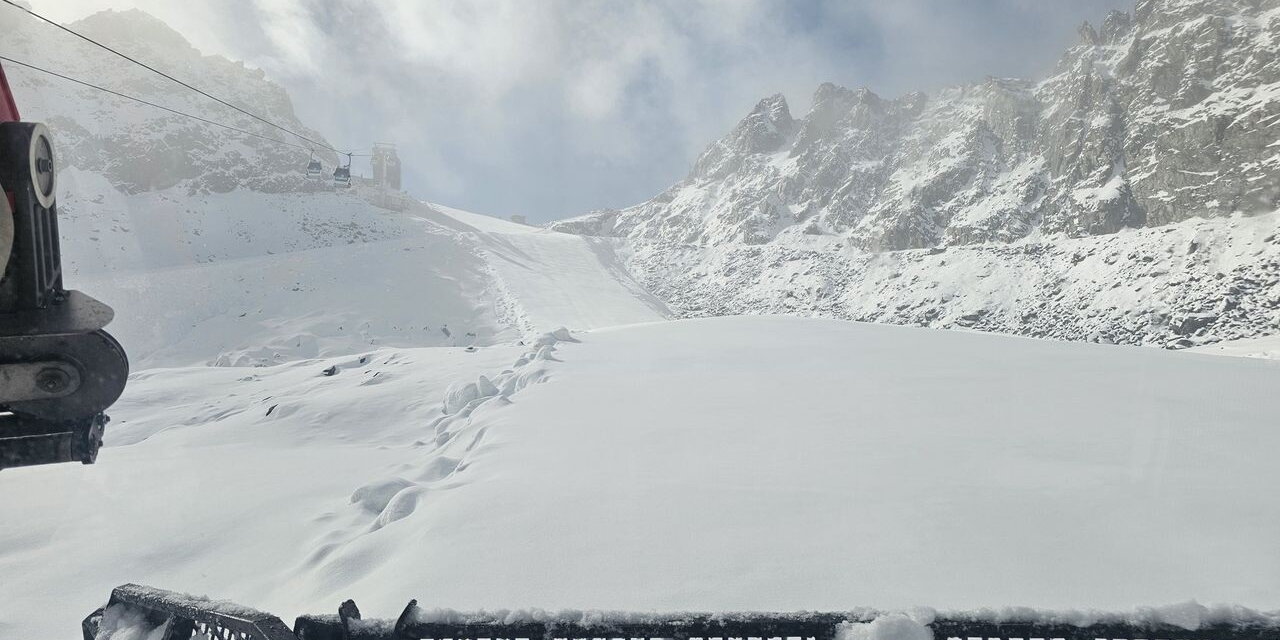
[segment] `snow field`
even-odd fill
[[[379,526],[371,509],[355,520],[365,530],[329,554],[293,595],[320,602],[353,597],[370,611],[397,611],[409,592],[462,610],[512,606],[653,610],[846,610],[860,605],[900,610],[921,604],[962,608],[1009,604],[1116,609],[1194,598],[1266,607],[1275,599],[1280,558],[1270,541],[1280,525],[1280,511],[1255,496],[1277,478],[1273,464],[1254,453],[1276,444],[1268,390],[1280,381],[1280,367],[1270,362],[829,321],[771,317],[714,319],[640,325],[582,333],[580,344],[560,344],[546,367],[554,382],[526,388],[508,403],[483,399],[448,446],[466,445],[467,464],[451,476],[446,490],[400,487],[417,495],[413,510]]]
[[[352,492],[378,474],[408,474],[406,465],[419,459],[422,449],[412,443],[426,436],[448,388],[456,379],[503,369],[527,349],[497,345],[468,352],[461,348],[381,349],[343,358],[297,361],[268,368],[202,367],[151,370],[135,374],[128,393],[113,410],[103,457],[92,467],[66,465],[0,472],[0,500],[8,517],[0,524],[0,576],[23,576],[23,580],[1,580],[0,637],[50,638],[74,635],[79,618],[103,603],[112,586],[133,581],[234,600],[285,615],[301,603],[289,597],[291,577],[306,574],[309,561],[340,512],[346,511]],[[330,377],[322,372],[335,365],[338,371]]]
[[[53,467],[0,474],[0,508],[13,517],[0,524],[0,574],[27,576],[22,582],[0,581],[0,636],[64,636],[118,584],[133,581],[241,602],[288,618],[353,598],[372,615],[395,615],[410,596],[460,609],[515,607],[647,610],[847,610],[862,606],[902,611],[919,604],[961,608],[1013,604],[1114,609],[1193,598],[1266,607],[1280,591],[1280,556],[1272,545],[1280,511],[1257,496],[1278,479],[1266,452],[1280,443],[1270,421],[1280,365],[1267,361],[798,318],[740,317],[644,324],[572,335],[560,330],[525,343],[481,348],[387,349],[263,368],[195,367],[140,372],[116,409],[101,462],[93,467]],[[914,632],[906,621],[846,629],[855,638]]]
[[[608,248],[580,238],[420,202],[403,214],[379,209],[347,193],[260,194],[241,191],[193,197],[174,189],[131,195],[120,194],[98,174],[69,170],[63,176],[62,222],[68,287],[84,290],[117,308],[117,318],[108,329],[122,341],[136,370],[160,366],[258,366],[319,357],[334,357],[377,347],[490,345],[537,335],[563,325],[583,329],[663,319],[669,315],[664,306],[631,279]]]
[[[1240,357],[1280,359],[1280,335],[1263,338],[1228,341],[1190,349],[1193,351],[1207,354]]]

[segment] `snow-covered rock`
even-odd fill
[[[1263,216],[1191,220],[1166,226],[1084,238],[1051,237],[1017,242],[877,253],[853,251],[819,242],[801,246],[775,242],[762,245],[729,244],[706,248],[644,240],[615,240],[618,251],[637,279],[666,302],[679,317],[699,317],[738,314],[792,314],[933,327],[970,329],[1069,340],[1179,348],[1280,333],[1280,212]]]
[[[726,137],[710,146],[685,179],[646,203],[554,223],[552,229],[616,238],[632,272],[679,313],[690,316],[742,313],[796,313],[941,327],[960,327],[1071,339],[1180,346],[1280,332],[1276,292],[1280,277],[1273,212],[1280,206],[1280,64],[1280,4],[1272,0],[1140,0],[1132,13],[1112,12],[1098,29],[1086,24],[1051,76],[1038,82],[997,78],[927,96],[915,93],[891,99],[826,83],[817,89],[809,114],[793,121],[781,95],[764,100]]]

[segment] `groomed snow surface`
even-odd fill
[[[5,637],[63,637],[120,582],[132,581],[233,600],[282,615],[326,611],[352,597],[371,615],[393,616],[411,596],[430,604],[460,608],[784,609],[1008,605],[1121,608],[1197,598],[1266,608],[1280,597],[1280,508],[1265,497],[1280,477],[1270,453],[1280,444],[1273,420],[1280,365],[1268,361],[808,319],[739,317],[646,324],[543,338],[525,345],[372,351],[361,358],[299,362],[263,369],[203,367],[138,374],[111,427],[112,444],[95,467],[51,467],[3,473],[0,573],[22,579],[0,581]]]

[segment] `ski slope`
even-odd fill
[[[510,234],[485,234],[480,239],[494,278],[508,304],[508,320],[528,332],[546,331],[561,326],[579,330],[614,326],[665,319],[671,315],[664,304],[633,281],[620,264],[605,240],[581,237],[552,232]]]
[[[583,238],[543,230],[437,205],[418,204],[405,213],[376,208],[351,191],[267,194],[243,191],[192,196],[177,189],[128,195],[120,193],[98,174],[73,170],[63,172],[62,222],[67,286],[87,291],[118,309],[110,329],[124,345],[136,369],[207,364],[248,366],[283,363],[301,358],[334,357],[378,347],[496,345],[564,325],[577,330],[669,318],[665,307],[631,280],[608,248]]]
[[[115,410],[107,447],[94,467],[59,466],[0,473],[0,575],[24,577],[0,582],[0,637],[66,637],[115,584],[133,581],[248,603],[285,617],[328,610],[353,597],[368,615],[394,616],[410,597],[456,608],[819,609],[1032,605],[1117,608],[1200,599],[1269,608],[1280,598],[1280,509],[1262,497],[1280,478],[1269,453],[1280,446],[1273,420],[1280,362],[798,318],[738,317],[641,324],[479,348],[380,349],[342,358],[298,361],[266,368],[191,367],[140,372]]]
[[[559,327],[580,330],[670,319],[671,313],[664,303],[639,285],[626,270],[606,240],[550,231],[434,204],[420,203],[409,211],[423,219],[463,233],[476,243],[489,266],[502,302],[505,320],[529,333],[546,332]]]

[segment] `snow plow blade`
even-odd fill
[[[231,638],[247,640],[297,640],[296,636],[276,616],[231,603],[210,600],[134,584],[125,584],[114,589],[106,606],[97,610],[84,619],[82,626],[84,640],[106,639],[118,634],[123,637],[156,638],[171,640],[194,638]],[[143,630],[147,631],[136,636],[129,633]],[[160,635],[149,635],[162,628]]]
[[[113,636],[157,638],[161,640],[595,640],[789,640],[834,640],[846,624],[870,623],[885,615],[869,610],[839,613],[704,613],[550,612],[538,611],[487,613],[467,613],[441,609],[424,609],[412,600],[397,619],[363,619],[353,600],[342,603],[335,614],[298,616],[292,631],[275,615],[228,603],[128,583],[114,589],[106,606],[93,612],[82,622],[83,640],[110,640]],[[1160,609],[1141,610],[1134,614],[1079,613],[1050,613],[1021,609],[938,615],[927,619],[907,619],[909,624],[926,627],[934,640],[1115,640],[1145,638],[1156,640],[1280,640],[1280,614],[1255,612],[1238,607],[1209,610],[1198,606],[1191,617],[1180,607],[1165,615]],[[873,638],[879,634],[866,632],[855,635]]]

